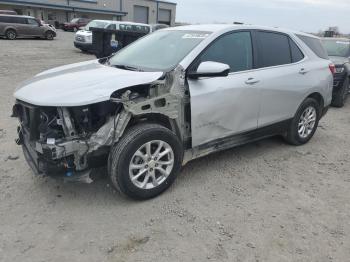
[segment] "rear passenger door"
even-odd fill
[[[302,99],[306,90],[312,86],[312,79],[309,79],[308,70],[305,66],[304,60],[305,56],[295,42],[286,34],[269,31],[254,31],[253,33],[255,46],[257,47],[257,66],[256,77],[259,82],[258,84],[261,98],[260,103],[260,110],[259,114],[258,127],[263,127],[289,119],[293,117]]]

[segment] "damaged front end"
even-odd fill
[[[104,144],[109,145],[102,139],[107,135],[106,126],[113,132],[115,120],[121,109],[120,105],[109,101],[88,106],[74,107],[39,107],[22,102],[17,100],[13,110],[13,116],[18,117],[20,122],[18,129],[18,135],[17,144],[22,145],[26,159],[36,174],[45,174],[53,176],[65,174],[66,178],[75,175],[83,175],[92,168],[101,166],[105,164],[108,153],[108,148],[104,148]],[[96,147],[99,142],[101,146]]]
[[[116,143],[123,134],[126,128],[136,122],[158,118],[166,121],[171,129],[178,134],[185,143],[190,140],[190,127],[186,105],[189,109],[189,94],[185,87],[185,78],[183,68],[177,68],[171,72],[167,73],[160,79],[150,84],[140,85],[122,89],[111,94],[110,100],[85,106],[69,107],[55,107],[35,106],[17,99],[13,112],[13,116],[19,119],[18,135],[17,144],[22,146],[25,158],[36,174],[41,174],[58,177],[75,178],[79,179],[84,176],[84,181],[92,182],[89,176],[92,169],[106,165],[111,147]]]

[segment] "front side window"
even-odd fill
[[[323,40],[322,41],[322,42],[329,56],[349,57],[350,55],[350,41],[346,40],[338,39],[327,39]]]
[[[292,63],[291,53],[290,48],[289,41],[289,37],[285,35],[277,33],[269,32],[257,32],[257,39],[259,47],[258,50],[258,67],[268,67],[282,65]]]
[[[206,49],[199,59],[197,65],[202,62],[210,61],[223,63],[229,65],[231,69],[231,72],[243,71],[252,69],[253,61],[253,56],[251,36],[250,32],[235,32],[222,36]]]
[[[165,31],[159,31],[142,38],[130,45],[122,49],[109,60],[110,66],[136,68],[145,71],[168,71],[175,67],[199,44],[210,35],[210,32],[196,31],[167,30]]]
[[[28,24],[31,25],[37,26],[40,24],[34,19],[27,19]]]

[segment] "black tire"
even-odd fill
[[[344,82],[343,86],[333,94],[332,105],[332,106],[340,108],[344,106],[345,102],[347,99],[349,91],[349,79],[348,76]]]
[[[146,200],[158,196],[171,186],[175,180],[182,166],[183,154],[183,148],[181,143],[177,136],[170,130],[160,125],[156,124],[145,123],[134,126],[127,130],[118,143],[114,145],[110,153],[108,161],[108,174],[112,184],[118,190],[129,197],[140,200]],[[174,159],[173,166],[169,175],[160,185],[150,189],[143,189],[135,185],[131,180],[129,173],[129,166],[136,151],[145,144],[155,140],[160,140],[165,142],[170,146],[173,151],[173,155]]]
[[[17,32],[13,29],[8,29],[5,34],[7,39],[11,40],[15,40],[17,37]]]
[[[54,33],[50,31],[49,31],[45,33],[45,38],[48,40],[53,40],[54,38]]]
[[[300,106],[289,127],[286,134],[285,139],[289,144],[296,145],[301,145],[305,144],[310,141],[310,140],[314,135],[317,129],[321,114],[321,109],[319,104],[315,99],[311,98],[306,98]],[[316,114],[316,118],[314,126],[310,134],[307,135],[307,137],[302,137],[299,133],[298,131],[299,127],[299,123],[303,114],[308,107],[311,107],[315,109]]]

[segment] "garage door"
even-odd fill
[[[144,23],[148,24],[148,7],[140,6],[135,5],[134,8],[134,22],[140,23]]]
[[[165,9],[159,9],[159,15],[158,22],[162,24],[165,24],[170,25],[171,21],[171,10]]]

